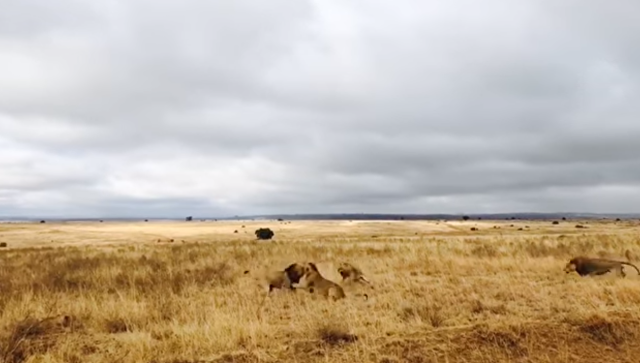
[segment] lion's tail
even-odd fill
[[[628,265],[633,267],[638,273],[640,276],[640,269],[633,264],[628,262],[621,261],[622,264]]]

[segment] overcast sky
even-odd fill
[[[0,216],[123,217],[223,216],[240,214],[361,212],[368,213],[463,213],[531,211],[640,212],[640,2],[633,0],[610,2],[584,0],[454,1],[308,0],[230,1],[190,0],[0,0]]]

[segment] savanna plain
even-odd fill
[[[640,222],[631,220],[549,221],[504,220],[500,221],[199,221],[2,223],[0,227],[0,267],[0,362],[129,362],[133,363],[260,362],[633,362],[640,362],[640,276],[627,266],[625,278],[611,274],[585,278],[562,272],[567,260],[576,255],[602,256],[626,260],[640,253]],[[330,301],[310,292],[274,290],[262,304],[266,291],[257,279],[263,271],[282,270],[293,262],[314,261],[325,278],[341,283],[335,266],[344,261],[359,267],[373,285],[344,284],[346,299]],[[254,231],[264,226],[276,232],[273,240],[257,240]]]

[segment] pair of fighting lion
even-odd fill
[[[312,262],[298,263],[297,262],[290,265],[283,270],[271,271],[266,272],[262,277],[266,293],[265,298],[275,289],[288,289],[292,290],[301,289],[305,290],[311,293],[316,293],[323,297],[337,300],[346,297],[343,287],[336,283],[327,279],[320,273],[316,264]],[[347,262],[342,262],[337,269],[342,278],[342,283],[361,282],[371,285],[371,283],[362,272],[360,269]],[[367,294],[362,294],[365,300],[369,298]],[[243,274],[249,274],[248,269]]]

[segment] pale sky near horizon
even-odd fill
[[[0,216],[72,217],[146,217],[217,216],[274,213],[474,213],[531,211],[640,212],[640,2],[628,0],[609,2],[589,0],[455,1],[306,0],[234,1],[99,0],[0,0]]]

